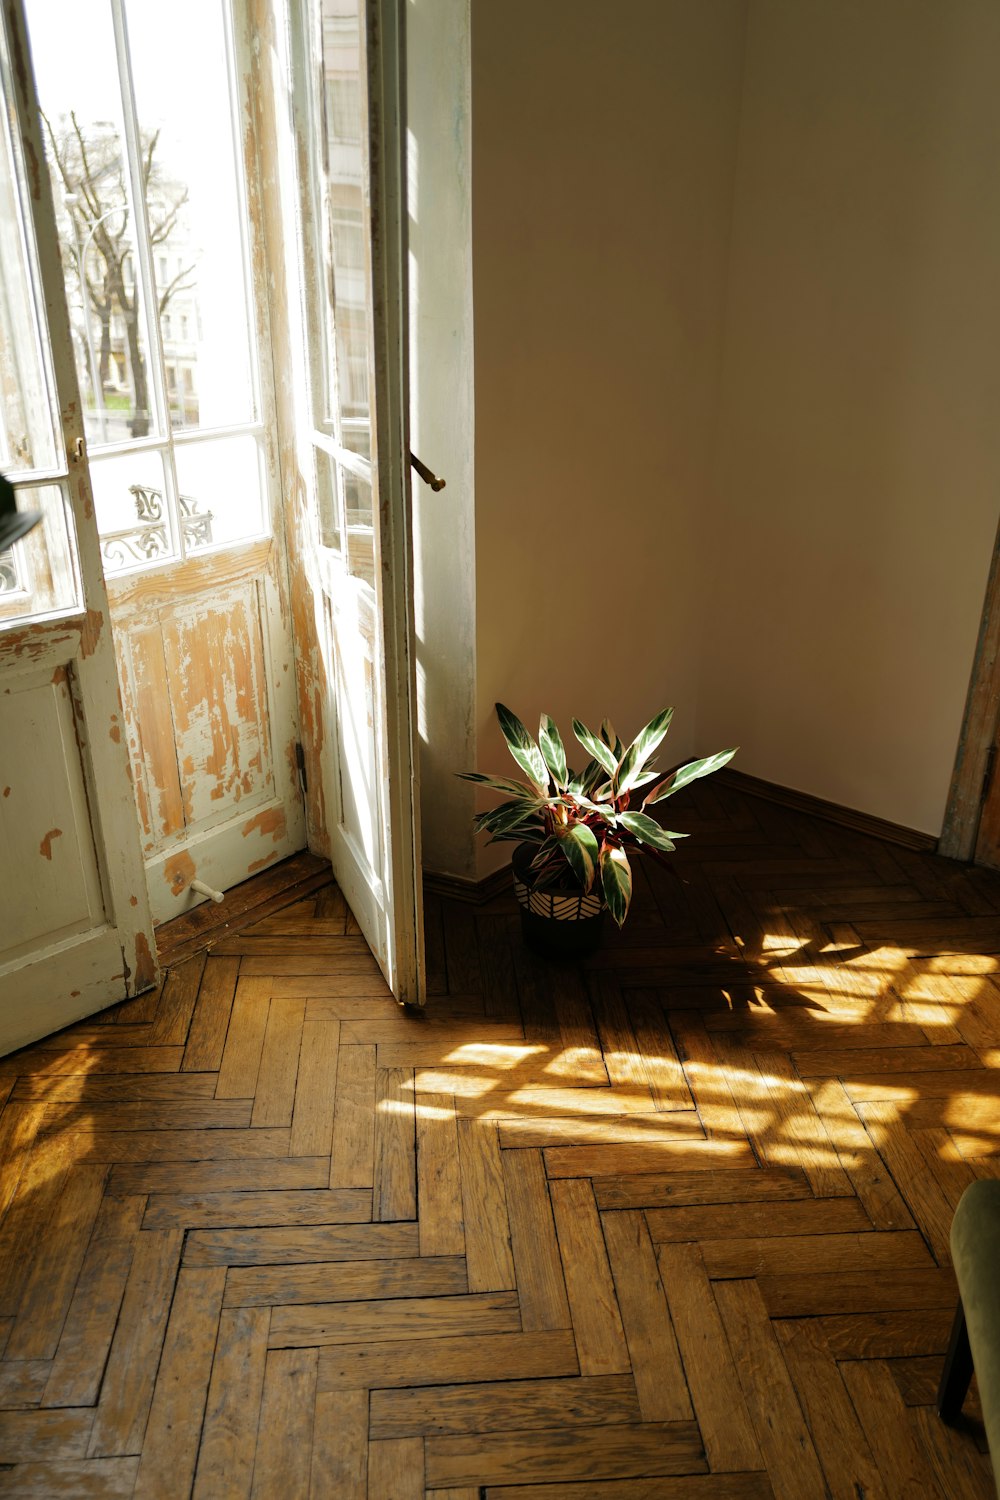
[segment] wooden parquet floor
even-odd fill
[[[819,1500],[987,1500],[995,1494],[974,1399],[962,1428],[943,1428],[931,1406],[956,1296],[948,1251],[949,1219],[967,1182],[1000,1170],[1000,878],[834,828],[724,788],[702,784],[676,814],[691,835],[669,869],[646,868],[628,927],[582,967],[546,965],[523,950],[510,896],[479,909],[431,898],[426,917],[433,1000],[420,1017],[396,1008],[336,888],[316,861],[291,862],[289,884],[240,887],[227,934],[183,922],[167,936],[173,960],[161,988],[0,1062],[0,1495],[283,1500]]]

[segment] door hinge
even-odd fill
[[[295,747],[295,760],[298,776],[299,785],[301,794],[304,802],[307,792],[307,778],[304,753],[301,742],[296,742]]]
[[[989,749],[984,773],[981,796],[981,802],[985,802],[991,786],[995,768],[997,753],[997,747],[994,743]]]

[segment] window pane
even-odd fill
[[[261,461],[256,440],[247,436],[178,444],[175,451],[182,530],[187,554],[259,536],[268,530],[263,518]]]
[[[248,296],[238,186],[239,154],[234,138],[227,43],[220,0],[172,0],[167,23],[161,8],[143,0],[128,0],[126,7],[137,112],[142,140],[152,145],[146,195],[171,423],[176,428],[219,427],[254,420],[255,408]]]
[[[366,227],[367,191],[365,144],[367,137],[367,103],[363,70],[362,23],[357,0],[322,0],[323,102],[329,223],[327,248],[332,261],[333,309],[333,361],[330,382],[337,399],[329,401],[327,413],[343,446],[359,454],[370,456],[369,347],[370,343],[369,274]]]
[[[109,575],[149,563],[164,561],[176,555],[164,478],[163,462],[159,452],[142,452],[91,460],[91,471],[105,573]]]
[[[134,237],[135,215],[131,195],[111,13],[107,0],[26,0],[32,53],[43,118],[45,146],[51,175],[87,436],[90,447],[144,437],[156,430],[150,366],[150,346]]]
[[[0,469],[9,474],[19,469],[56,467],[56,447],[49,394],[39,335],[39,323],[31,287],[30,264],[22,211],[23,193],[19,194],[13,146],[8,130],[8,113],[5,107],[0,145],[0,403]]]
[[[325,451],[316,449],[316,462],[317,491],[320,540],[323,546],[339,552],[342,544],[341,531],[340,470],[335,460]]]
[[[371,484],[321,450],[316,450],[317,474],[317,488],[319,504],[320,538],[322,545],[336,551],[342,551],[342,526],[346,527],[346,566],[350,575],[374,586],[375,559]]]
[[[19,624],[27,618],[79,608],[81,601],[71,537],[67,500],[63,486],[50,485],[16,488],[18,511],[41,513],[41,522],[10,549],[0,553],[0,625]]]
[[[374,575],[375,561],[371,486],[367,481],[345,469],[343,475],[345,491],[345,511],[348,539],[348,569],[353,576],[362,579],[374,587]]]

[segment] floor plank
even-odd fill
[[[47,1378],[42,1405],[53,1407],[95,1404],[130,1271],[136,1242],[142,1220],[145,1199],[136,1195],[106,1199],[99,1214]]]
[[[630,1376],[582,1377],[578,1378],[522,1381],[515,1380],[371,1392],[370,1435],[380,1438],[549,1429],[564,1426],[592,1426],[610,1424],[636,1424],[642,1419],[635,1386]]]
[[[315,1349],[279,1349],[268,1352],[266,1361],[251,1493],[252,1500],[285,1500],[288,1495],[307,1495],[309,1491],[315,1410],[317,1354]]]
[[[502,1156],[506,1199],[517,1290],[523,1328],[528,1332],[571,1327],[569,1306],[548,1184],[540,1152],[533,1150],[507,1150]]]
[[[465,1250],[468,1268],[470,1291],[514,1290],[516,1284],[499,1141],[497,1127],[487,1122],[459,1119],[457,1123],[465,1232]]]
[[[685,1370],[690,1396],[711,1469],[716,1470],[753,1470],[763,1467],[760,1451],[712,1290],[696,1245],[664,1245],[658,1255],[660,1273]]]
[[[774,1334],[766,1306],[755,1283],[748,1280],[721,1281],[714,1288],[740,1383],[760,1442],[771,1484],[778,1500],[795,1500],[804,1494],[823,1495],[825,1491],[823,1473],[794,1388]]]
[[[691,1420],[694,1416],[675,1335],[661,1281],[646,1217],[637,1211],[605,1213],[601,1220],[629,1354],[630,1362],[643,1420],[667,1422]]]
[[[193,1491],[194,1500],[212,1500],[219,1495],[250,1496],[264,1379],[270,1308],[235,1308],[221,1311],[207,1399],[203,1430]]]
[[[704,1472],[701,1441],[696,1425],[692,1423],[652,1423],[630,1427],[625,1426],[499,1434],[477,1434],[473,1437],[429,1437],[425,1443],[427,1484],[444,1488],[469,1483],[501,1484],[526,1479],[581,1479],[605,1481],[630,1477]]]
[[[196,1467],[225,1283],[225,1271],[221,1268],[194,1270],[185,1267],[178,1275],[143,1444],[135,1491],[136,1500],[164,1500],[190,1490]]]
[[[551,1183],[551,1193],[560,1253],[581,1371],[585,1375],[604,1375],[628,1371],[630,1359],[599,1216],[589,1182],[573,1179]]]
[[[182,1230],[144,1231],[137,1236],[131,1267],[103,1379],[88,1451],[92,1457],[126,1456],[140,1453],[154,1390],[166,1325],[177,1276],[183,1238]]]

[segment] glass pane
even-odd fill
[[[57,460],[52,414],[39,335],[39,322],[32,294],[27,245],[21,208],[24,198],[18,191],[18,178],[8,126],[8,102],[5,97],[0,155],[0,469],[9,474],[20,469],[55,467]]]
[[[32,617],[79,608],[81,599],[72,546],[67,497],[62,486],[52,485],[17,488],[16,497],[18,511],[41,513],[41,522],[10,549],[0,553],[0,622],[5,626]]]
[[[187,554],[261,535],[268,530],[263,517],[261,461],[256,439],[247,436],[179,444],[175,451],[182,530]]]
[[[220,427],[253,420],[255,413],[248,289],[245,279],[237,150],[234,138],[227,43],[220,0],[172,0],[167,24],[162,9],[144,0],[128,0],[126,7],[136,106],[142,140],[148,144],[147,206],[171,424],[176,428]]]
[[[91,472],[105,573],[110,575],[145,564],[165,560],[176,555],[164,482],[163,462],[158,452],[143,451],[114,457],[91,459]]]
[[[375,559],[371,484],[321,450],[317,450],[317,487],[319,502],[320,539],[322,546],[341,551],[342,524],[346,526],[347,548],[346,564],[350,575],[374,586]]]
[[[348,569],[352,575],[365,581],[374,587],[375,560],[371,486],[367,481],[344,469],[345,511],[348,540]]]
[[[322,0],[323,90],[324,138],[328,213],[328,252],[332,260],[334,369],[329,378],[336,395],[336,412],[327,412],[343,445],[358,454],[370,456],[370,424],[369,359],[370,331],[366,156],[367,111],[361,17],[357,0]]]
[[[316,450],[317,491],[320,539],[323,546],[338,552],[341,548],[341,514],[339,466],[329,454],[322,450]]]
[[[134,235],[135,213],[132,205],[111,12],[106,0],[26,0],[35,73],[43,116],[43,132],[51,176],[87,436],[90,447],[149,435],[156,430],[151,382],[149,342]],[[142,142],[156,171],[156,146],[148,137]]]

